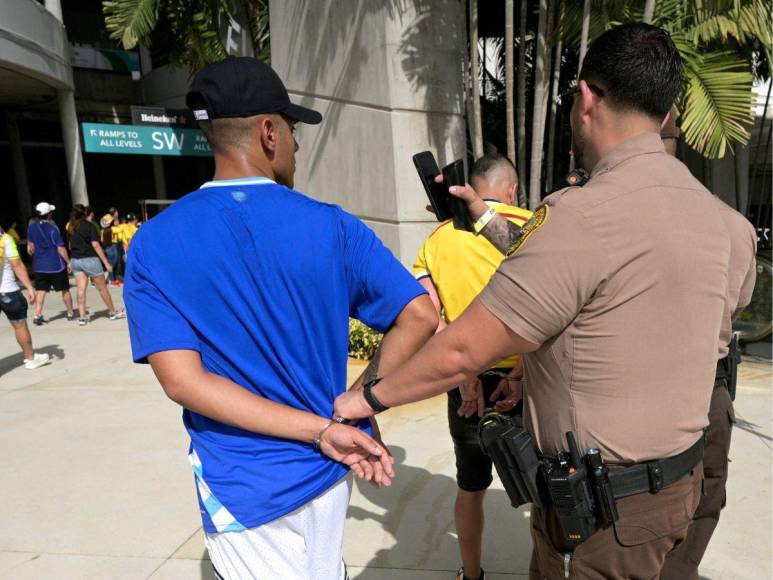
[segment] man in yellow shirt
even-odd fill
[[[514,356],[501,361],[474,382],[448,392],[448,419],[456,456],[458,492],[455,507],[455,520],[463,565],[456,580],[481,580],[485,577],[481,565],[483,521],[483,496],[492,481],[492,462],[480,449],[477,439],[477,424],[487,402],[496,401],[497,410],[509,410],[521,398],[521,373],[519,356]],[[416,277],[429,293],[441,316],[438,332],[460,315],[486,285],[505,256],[483,237],[469,232],[455,229],[451,220],[440,225],[423,243],[413,268]],[[470,171],[470,182],[492,209],[520,227],[533,215],[530,211],[513,206],[518,186],[517,172],[509,160],[498,154],[488,154],[476,161]]]
[[[127,252],[130,244],[131,240],[138,230],[137,219],[136,215],[130,212],[126,217],[126,223],[122,227],[120,231],[121,240],[124,247],[124,252]],[[125,260],[125,253],[124,255],[124,262]]]

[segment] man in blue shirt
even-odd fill
[[[43,316],[42,312],[47,292],[52,289],[61,293],[66,309],[66,319],[71,321],[75,319],[68,275],[71,271],[69,256],[60,232],[57,226],[52,222],[52,214],[56,207],[44,201],[36,205],[36,219],[29,225],[27,235],[27,245],[28,253],[33,256],[35,277],[34,286],[36,291],[35,312],[33,323],[39,326],[47,322]]]
[[[183,420],[191,438],[190,455],[210,557],[220,577],[341,580],[347,576],[341,557],[343,530],[350,489],[348,470],[376,485],[389,485],[393,473],[391,456],[372,434],[370,422],[349,426],[333,420],[333,399],[345,390],[349,315],[386,333],[381,347],[355,387],[400,365],[432,335],[438,316],[423,289],[364,224],[338,207],[314,201],[292,189],[297,147],[293,134],[295,122],[320,123],[320,113],[292,104],[277,74],[257,59],[231,57],[200,70],[186,99],[213,149],[216,165],[215,178],[141,227],[132,242],[124,288],[134,360],[150,363],[167,395],[184,407]]]

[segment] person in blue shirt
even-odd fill
[[[66,318],[70,321],[75,320],[72,298],[70,291],[69,276],[71,272],[70,259],[59,229],[52,221],[52,215],[56,207],[44,201],[36,205],[36,218],[28,225],[27,240],[27,251],[34,259],[34,269],[35,275],[34,286],[36,291],[35,312],[33,323],[39,326],[47,322],[42,313],[47,292],[52,289],[61,293],[66,309]]]
[[[297,143],[293,135],[296,122],[320,123],[320,113],[292,104],[280,79],[271,68],[256,59],[231,57],[200,70],[186,99],[214,151],[215,177],[139,228],[129,251],[124,291],[134,361],[149,362],[167,395],[183,407],[183,421],[192,441],[189,450],[209,554],[219,578],[234,579],[264,578],[342,580],[347,576],[342,557],[343,530],[350,491],[349,471],[375,485],[389,485],[394,474],[391,457],[368,421],[349,426],[333,418],[333,399],[345,390],[350,315],[385,333],[382,345],[354,389],[399,366],[431,336],[437,324],[437,313],[423,289],[362,222],[336,206],[318,202],[293,189]]]

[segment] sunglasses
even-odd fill
[[[563,105],[580,92],[579,81],[575,80],[570,85],[565,91],[561,92],[558,96],[559,103]],[[595,84],[586,82],[589,89],[599,97],[602,98],[605,96],[605,92],[602,88]]]

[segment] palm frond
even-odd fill
[[[682,114],[682,128],[686,142],[703,155],[710,158],[722,158],[729,147],[732,151],[732,143],[748,143],[749,133],[747,127],[752,121],[752,76],[746,63],[732,52],[715,52],[701,55],[685,37],[676,37],[675,41],[682,55],[685,66],[685,89],[678,106]]]
[[[728,38],[732,38],[742,46],[757,39],[767,47],[771,45],[771,16],[769,6],[767,10],[760,1],[756,1],[725,13],[709,15],[701,20],[696,20],[687,33],[695,45],[715,42],[725,43]]]
[[[119,40],[126,50],[132,50],[139,41],[147,38],[157,23],[160,0],[105,0],[102,4],[106,27],[113,39]]]

